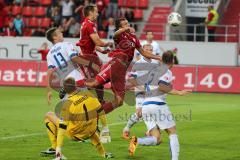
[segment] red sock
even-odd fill
[[[85,79],[80,80],[76,81],[77,87],[86,87],[85,83]]]
[[[114,108],[112,103],[110,102],[102,104],[102,107],[105,112],[105,114],[106,114],[114,110],[116,108]]]
[[[102,103],[104,102],[104,97],[103,99],[104,95],[104,87],[102,85],[98,87],[97,86],[96,91],[97,97],[101,104]]]

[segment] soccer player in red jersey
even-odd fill
[[[101,40],[97,32],[96,22],[97,20],[98,14],[98,10],[96,5],[87,5],[84,9],[83,11],[85,16],[85,20],[82,24],[80,32],[80,39],[78,43],[77,42],[77,46],[80,46],[82,53],[80,56],[86,59],[91,61],[96,64],[100,66],[102,65],[102,63],[96,52],[96,48],[100,53],[107,54],[99,47],[108,47],[108,46],[112,47],[114,43],[110,42],[105,42]],[[92,78],[96,76],[98,72],[94,71],[91,67],[82,67],[82,69],[87,79],[88,78]],[[103,88],[100,84],[96,90],[98,98],[100,102],[103,101]]]
[[[101,40],[97,32],[96,22],[99,14],[98,9],[96,5],[86,5],[83,10],[85,18],[82,24],[80,31],[80,39],[77,45],[80,46],[81,52],[83,54],[79,55],[79,56],[96,64],[99,66],[102,66],[102,63],[96,52],[96,49],[100,52],[104,54],[108,53],[104,51],[99,47],[112,47],[114,43],[110,42],[105,42]],[[103,115],[99,117],[101,121],[103,129],[101,133],[101,137],[100,138],[102,143],[110,142],[111,140],[108,127],[107,126],[107,122],[106,117],[107,116]],[[87,67],[81,66],[81,68],[86,78],[93,78],[99,73],[90,66]],[[103,98],[104,92],[103,88],[104,89],[103,85],[100,85],[96,86],[96,91],[98,99],[100,103],[104,102]],[[82,80],[81,80],[76,83],[82,83]]]
[[[93,81],[93,79],[85,81],[85,85],[88,87],[96,87],[104,84],[111,81],[113,93],[114,93],[115,97],[114,101],[106,103],[103,104],[102,108],[104,109],[105,113],[109,113],[110,112],[116,108],[122,105],[123,103],[125,92],[125,78],[127,69],[133,59],[135,49],[137,49],[141,55],[147,58],[152,59],[160,60],[161,62],[161,57],[156,55],[154,55],[147,51],[143,50],[139,40],[134,33],[134,29],[130,27],[128,21],[124,18],[119,18],[115,23],[117,31],[115,32],[114,39],[116,49],[110,53],[109,52],[109,56],[113,58],[106,64],[102,66],[100,73],[99,72]]]

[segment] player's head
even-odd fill
[[[164,64],[166,64],[171,68],[173,66],[174,62],[174,55],[172,51],[168,50],[169,51],[165,51],[162,56],[162,60]]]
[[[64,90],[65,90],[67,94],[70,94],[74,92],[77,88],[76,87],[76,83],[74,78],[70,77],[66,79],[65,79],[63,83]]]
[[[86,6],[85,5],[83,12],[84,12],[84,16],[88,18],[92,21],[96,21],[98,16],[98,9],[96,5],[91,4]]]
[[[146,36],[147,40],[152,41],[154,37],[153,32],[151,31],[146,31]]]
[[[130,26],[127,19],[125,18],[118,18],[115,22],[115,26],[116,30],[118,30],[122,28],[129,27]]]
[[[150,44],[145,44],[144,46],[143,44],[143,49],[151,53],[153,52],[153,46]]]
[[[59,42],[63,42],[64,38],[63,40],[63,35],[61,31],[59,29],[55,28],[51,28],[46,32],[46,36],[48,40],[54,44]]]

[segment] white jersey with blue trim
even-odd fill
[[[61,42],[54,44],[54,45],[50,50],[48,53],[47,58],[48,69],[56,68],[56,72],[61,76],[61,79],[64,79],[68,77],[72,77],[76,79],[74,80],[80,80],[84,78],[82,74],[77,70],[75,65],[72,63],[71,58],[78,55],[78,52],[71,43],[67,42]]]
[[[141,79],[141,81],[147,81],[148,76],[143,76],[148,74],[149,70],[151,70],[157,62],[150,59],[147,59],[143,57],[140,58],[142,59],[140,59],[134,63],[133,67],[132,68],[132,72],[131,70],[130,76],[135,78],[136,79]],[[136,97],[140,94],[144,92],[144,91],[141,90],[137,87],[135,87],[135,95]],[[140,84],[140,87],[143,88],[144,88],[144,84]],[[151,65],[152,64],[154,65]]]
[[[152,70],[147,81],[146,81],[147,83],[145,101],[144,99],[143,106],[145,102],[161,102],[166,103],[166,98],[167,94],[164,93],[159,90],[159,84],[171,85],[173,78],[172,72],[168,69],[167,70],[164,74],[158,74],[159,72],[157,71],[160,71],[156,68],[157,69]],[[159,75],[161,76],[158,76]]]

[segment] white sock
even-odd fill
[[[130,118],[127,123],[126,127],[129,129],[136,123],[140,120],[139,119],[136,113],[134,115],[133,113],[130,117]]]
[[[148,136],[150,137],[137,138],[138,143],[139,145],[152,146],[157,145],[157,138],[153,136]]]
[[[178,160],[179,155],[180,147],[177,134],[171,134],[170,136],[169,134],[170,144],[170,151],[171,149],[172,160]]]
[[[104,126],[102,129],[102,132],[109,132],[109,130],[108,126]]]

